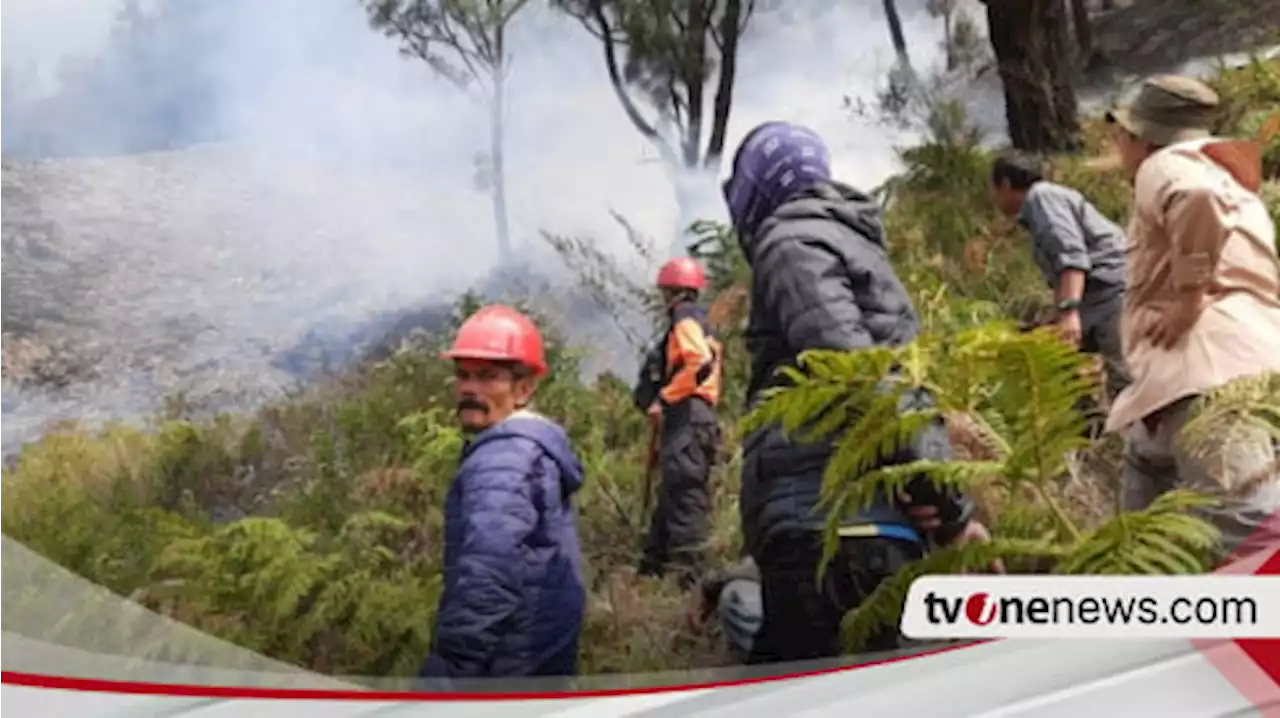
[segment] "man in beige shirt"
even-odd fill
[[[1268,432],[1252,429],[1218,437],[1206,451],[1193,452],[1180,435],[1196,398],[1235,379],[1280,371],[1280,261],[1277,257],[1275,228],[1258,193],[1261,180],[1260,149],[1252,142],[1212,137],[1209,130],[1220,102],[1214,91],[1198,80],[1165,74],[1147,79],[1133,103],[1108,114],[1118,152],[1135,189],[1128,231],[1128,290],[1121,322],[1122,344],[1133,381],[1113,402],[1106,430],[1126,432],[1123,503],[1125,510],[1141,509],[1170,488],[1187,488],[1217,496],[1224,502],[1207,515],[1223,532],[1223,552],[1279,538],[1274,515],[1280,508],[1280,476],[1277,447]]]

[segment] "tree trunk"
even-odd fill
[[[1077,58],[1077,65],[1082,68],[1088,66],[1092,59],[1093,53],[1093,35],[1087,0],[1069,0],[1071,7],[1072,23],[1076,42]]]
[[[953,36],[953,17],[954,11],[949,8],[943,17],[944,33],[944,42],[946,69],[948,72],[952,71],[956,68],[957,62]]]
[[[504,39],[504,28],[500,26],[495,30],[495,42],[498,60],[493,72],[493,92],[490,117],[491,131],[490,145],[492,181],[491,194],[498,246],[499,264],[506,266],[513,260],[506,201],[505,172],[505,75],[506,69]]]
[[[726,0],[726,7],[720,23],[720,33],[721,41],[718,85],[713,104],[713,112],[710,138],[705,156],[705,166],[711,170],[718,170],[723,156],[728,123],[733,100],[733,93],[736,74],[736,63],[743,10],[741,0]]]
[[[882,0],[887,19],[895,52],[900,62],[905,66],[910,64],[906,42],[901,20],[896,4],[896,0]]]
[[[988,33],[996,57],[1005,95],[1008,130],[1013,147],[1030,152],[1067,151],[1078,149],[1079,120],[1072,78],[1071,58],[1066,37],[1066,10],[1061,0],[987,0]]]
[[[700,162],[704,113],[705,88],[704,79],[708,61],[707,54],[708,44],[707,31],[710,19],[709,14],[710,8],[701,2],[691,2],[686,16],[685,33],[691,50],[687,65],[684,69],[682,81],[687,91],[687,117],[684,141],[682,150],[684,166],[691,169],[699,166]]]

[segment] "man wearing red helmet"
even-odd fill
[[[661,424],[660,457],[661,483],[639,571],[641,575],[661,577],[670,566],[678,567],[680,585],[686,589],[696,584],[703,562],[703,548],[709,532],[710,501],[709,479],[721,439],[715,409],[719,399],[722,369],[721,348],[697,299],[707,282],[702,268],[693,258],[683,257],[666,262],[659,271],[657,282],[667,306],[671,324],[647,365],[649,373],[637,388],[636,404]]]
[[[534,323],[514,308],[490,304],[464,321],[451,348],[440,356],[455,361],[455,394],[458,419],[469,437],[445,503],[444,584],[437,611],[431,649],[420,674],[427,678],[454,678],[576,675],[578,642],[586,605],[575,510],[570,499],[583,485],[584,471],[562,427],[529,409],[538,378],[548,372],[542,339]]]

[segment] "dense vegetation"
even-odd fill
[[[193,422],[178,400],[147,429],[116,425],[97,430],[62,425],[25,450],[3,477],[3,533],[97,583],[219,637],[285,661],[333,674],[412,675],[427,648],[438,584],[442,503],[462,439],[452,422],[448,365],[435,357],[448,334],[409,343],[388,359],[360,367],[252,415]],[[1147,548],[1178,544],[1164,554],[1130,546],[1113,531],[1116,440],[1076,447],[1079,420],[1066,408],[1093,384],[1075,380],[1083,367],[1046,337],[1006,329],[998,320],[1033,318],[1048,296],[1025,251],[1025,237],[990,207],[986,187],[989,157],[958,117],[941,114],[928,143],[903,151],[904,173],[884,187],[893,256],[930,333],[915,349],[970,353],[942,377],[921,360],[918,375],[945,389],[943,407],[951,412],[961,467],[937,472],[974,487],[1007,555],[1017,570],[1196,570],[1206,536],[1196,523],[1172,518],[1193,499],[1173,496],[1151,513],[1167,530],[1148,532]],[[630,569],[637,553],[647,425],[629,402],[629,377],[579,378],[580,351],[561,340],[553,318],[540,317],[549,339],[552,371],[537,397],[538,408],[567,426],[590,477],[578,501],[591,590],[590,612],[582,643],[587,672],[636,672],[724,664],[712,626],[695,631],[686,626],[687,603],[671,585],[633,579]],[[714,276],[713,314],[727,338],[730,397],[724,406],[725,458],[715,473],[715,553],[728,563],[738,554],[736,460],[746,366],[741,340],[744,266],[724,228],[706,226]],[[1230,104],[1223,131],[1254,134],[1280,107],[1280,60],[1226,72],[1216,80]],[[1079,188],[1117,221],[1127,212],[1127,186],[1104,153],[1101,126],[1087,127],[1087,152],[1055,160],[1056,178]],[[1051,371],[1018,390],[994,388],[992,370],[965,380],[956,371],[978,367],[975,358],[1021,354]],[[853,379],[873,377],[888,355],[870,353],[861,359],[828,357],[834,375]],[[620,285],[598,295],[606,302],[647,302],[642,289]],[[1034,424],[1067,439],[1040,445],[1036,457],[1025,433]],[[1280,179],[1280,139],[1268,138],[1268,175]],[[834,478],[832,500],[857,500],[856,492]],[[1015,404],[1051,412],[1031,419],[1006,410]],[[457,321],[484,299],[470,295],[457,306]],[[5,601],[34,600],[9,581]],[[984,433],[979,420],[1002,416],[1004,423]],[[1096,548],[1105,543],[1113,552],[1101,567]],[[1280,212],[1280,193],[1270,184],[1273,211]],[[1028,391],[1054,387],[1034,401]],[[1012,451],[992,449],[993,436]]]

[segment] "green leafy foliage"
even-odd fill
[[[366,364],[252,415],[194,422],[174,412],[158,417],[152,430],[115,424],[93,431],[66,424],[25,449],[3,476],[4,534],[85,578],[218,637],[286,662],[333,674],[411,677],[426,654],[439,587],[444,498],[459,458],[463,438],[453,419],[452,366],[436,357],[463,319],[489,300],[469,293],[458,299],[450,327],[439,335],[415,337],[386,358]],[[583,660],[590,671],[645,671],[703,665],[723,660],[719,647],[706,637],[693,639],[683,632],[685,604],[675,587],[651,580],[621,580],[638,557],[647,421],[631,406],[629,383],[606,372],[588,384],[581,379],[582,349],[566,345],[556,323],[531,299],[509,301],[532,316],[543,330],[550,370],[540,385],[533,407],[562,423],[587,469],[587,483],[576,498],[592,599],[586,632],[601,639],[585,645]],[[717,469],[713,552],[731,557],[736,550],[736,468],[728,461]],[[652,622],[661,621],[673,629],[654,632]]]
[[[608,75],[624,111],[639,133],[652,143],[670,166],[692,168],[702,165],[715,166],[723,153],[734,85],[739,42],[746,34],[756,6],[752,0],[555,0],[551,4],[576,19],[602,44]],[[665,136],[667,127],[674,128],[679,142],[673,146]],[[646,118],[641,105],[652,107],[653,119]]]
[[[332,674],[408,675],[419,665],[426,651],[440,578],[414,571],[412,558],[404,555],[413,526],[389,514],[374,512],[354,514],[335,537],[323,541],[314,532],[293,528],[275,518],[249,518],[228,525],[207,536],[173,542],[160,556],[154,568],[155,585],[143,595],[148,604],[165,608],[184,622],[249,648],[286,661],[309,664]]]
[[[499,74],[508,58],[502,36],[513,17],[528,5],[528,0],[487,0],[483,3],[472,0],[361,0],[370,24],[375,29],[396,41],[402,54],[421,59],[437,74],[462,88],[475,83],[492,83],[494,75]]]
[[[1044,329],[1023,333],[1009,323],[993,323],[952,333],[926,333],[907,346],[845,352],[826,350],[803,353],[799,366],[780,369],[790,382],[771,390],[744,422],[747,429],[777,423],[797,441],[833,440],[834,450],[823,477],[822,501],[827,514],[826,559],[835,554],[841,520],[879,495],[899,495],[916,476],[926,476],[937,486],[955,487],[971,495],[987,490],[1008,497],[1034,495],[1041,520],[1001,526],[993,543],[944,548],[907,567],[848,615],[844,632],[852,650],[885,625],[896,625],[911,581],[920,575],[976,570],[998,558],[1015,566],[1046,566],[1059,573],[1190,573],[1206,571],[1217,530],[1189,512],[1214,500],[1177,491],[1165,495],[1144,511],[1119,514],[1093,529],[1083,529],[1062,505],[1059,496],[1069,457],[1086,446],[1084,417],[1075,408],[1096,389],[1086,370],[1088,358]],[[921,460],[881,467],[882,460],[929,423],[964,417],[993,450],[988,459]],[[933,406],[904,412],[897,409],[902,393],[922,389],[937,399]]]
[[[444,500],[463,440],[453,421],[450,365],[436,356],[465,317],[488,300],[472,293],[458,300],[450,327],[436,335],[410,337],[399,349],[248,415],[196,422],[177,399],[148,429],[114,424],[91,430],[68,423],[54,428],[3,471],[3,532],[79,576],[203,630],[278,659],[329,673],[412,676],[428,642],[439,583]],[[1084,448],[1072,402],[1095,387],[1079,376],[1083,360],[1042,333],[1020,334],[1009,321],[1027,318],[1048,296],[1018,228],[993,210],[985,191],[990,158],[954,114],[941,116],[926,144],[904,152],[904,174],[885,188],[885,216],[891,256],[914,300],[926,332],[912,345],[851,355],[814,352],[792,374],[793,386],[772,396],[753,421],[781,421],[800,438],[833,433],[842,447],[826,477],[823,497],[833,512],[865,502],[869,491],[901,486],[911,472],[972,490],[995,541],[940,550],[887,582],[845,624],[850,646],[896,618],[911,578],[928,573],[979,570],[999,557],[1012,572],[1183,573],[1196,570],[1212,533],[1192,516],[1204,499],[1170,492],[1144,511],[1116,515],[1103,496],[1116,484],[1118,455],[1111,440]],[[631,576],[644,526],[638,522],[649,427],[629,401],[630,378],[607,373],[583,380],[584,348],[568,346],[550,312],[534,299],[513,303],[534,316],[545,333],[551,370],[536,395],[536,408],[565,426],[587,470],[587,483],[576,498],[590,596],[583,641],[583,669],[588,673],[678,670],[728,663],[713,627],[689,628],[686,601],[674,585]],[[712,285],[706,300],[726,348],[725,398],[720,410],[727,454],[713,474],[713,556],[738,556],[738,417],[749,372],[743,334],[751,273],[730,228],[706,221],[692,227]],[[592,237],[550,242],[585,289],[643,345],[658,328],[652,244],[618,218],[642,267],[602,252]],[[1193,444],[1213,444],[1234,426],[1280,428],[1275,376],[1238,382],[1205,399],[1185,438]],[[944,415],[958,450],[954,462],[864,470],[875,453],[923,422]],[[1094,158],[1051,158],[1054,171],[1119,221],[1127,214],[1129,190],[1114,164]],[[54,615],[47,599],[14,580],[5,584],[6,615],[41,609],[53,635],[80,635],[104,602],[80,607],[76,616]],[[1219,89],[1233,97],[1264,97],[1279,60],[1231,74]],[[933,390],[938,406],[901,415],[892,412],[877,386]],[[106,643],[136,650],[148,641],[127,626],[96,626]],[[1094,153],[1106,151],[1101,124],[1086,127]],[[1273,184],[1263,191],[1273,212],[1280,212]],[[156,644],[148,656],[183,659]]]
[[[1242,430],[1261,430],[1280,442],[1280,373],[1272,372],[1236,380],[1208,393],[1197,401],[1193,418],[1184,426],[1182,438],[1194,450],[1203,450],[1213,440],[1230,439]]]

